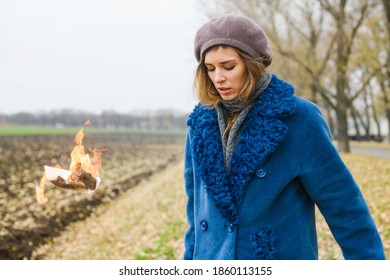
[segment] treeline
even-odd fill
[[[57,111],[42,113],[29,113],[23,112],[11,114],[0,114],[0,125],[29,125],[61,127],[70,127],[79,126],[83,124],[85,120],[91,120],[93,127],[99,128],[120,129],[145,130],[169,130],[174,131],[186,129],[186,121],[188,117],[188,113],[181,113],[170,110],[162,110],[145,112],[131,113],[126,114],[113,111],[104,111],[99,114],[65,110]]]

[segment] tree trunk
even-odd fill
[[[339,108],[343,106],[338,106],[336,114],[337,116],[337,129],[338,133],[337,137],[338,143],[338,148],[339,152],[349,153],[350,151],[349,139],[348,134],[347,113],[347,109],[345,108]]]
[[[386,85],[384,80],[380,80],[380,86],[382,90],[383,94],[383,104],[385,109],[386,117],[388,124],[388,136],[387,138],[389,144],[390,142],[390,105],[389,98],[388,100],[386,89],[387,91]],[[390,74],[390,71],[389,72]]]
[[[386,113],[388,124],[388,143],[390,143],[390,109],[386,109]]]
[[[387,52],[387,57],[386,66],[385,70],[388,78],[386,85],[383,86],[384,91],[386,114],[387,119],[388,123],[388,141],[390,144],[390,103],[387,96],[387,91],[385,90],[389,89],[390,71],[390,47],[388,47]],[[388,39],[390,36],[390,2],[387,0],[382,0],[383,5],[385,12],[387,23]],[[387,85],[388,87],[385,86]]]
[[[332,135],[333,137],[336,134],[335,129],[335,121],[333,119],[332,114],[333,110],[329,104],[325,104],[324,106],[326,111],[326,117],[328,125]]]
[[[355,140],[359,141],[361,138],[361,136],[359,124],[356,110],[352,107],[351,110],[351,114],[353,121],[355,129],[356,137],[355,135]]]
[[[363,97],[365,105],[365,111],[364,115],[366,119],[366,123],[365,121],[364,123],[363,116],[361,122],[363,127],[365,130],[365,134],[366,140],[370,140],[371,138],[370,134],[371,128],[371,120],[370,107],[368,99],[368,93],[364,93]]]
[[[346,68],[348,58],[345,54],[345,50],[343,42],[344,41],[343,34],[339,34],[340,38],[338,42],[338,54],[337,73],[336,86],[337,96],[336,117],[337,115],[338,146],[339,152],[349,153],[350,149],[348,133],[347,113],[348,105],[348,101],[345,92],[346,87],[347,83],[347,75],[345,70]]]
[[[377,141],[381,141],[383,140],[382,135],[382,133],[379,119],[377,111],[375,105],[373,101],[374,99],[373,90],[370,88],[368,92],[369,92],[370,98],[372,101],[371,107],[372,113],[373,118],[377,129],[377,133],[375,136],[374,140]]]

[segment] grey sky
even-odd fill
[[[29,112],[42,112],[70,108],[98,113],[104,110],[113,110],[126,113],[136,110],[173,109],[185,112],[190,111],[196,102],[192,92],[192,81],[196,63],[193,53],[193,39],[196,31],[203,22],[204,17],[197,9],[192,0],[35,0],[0,0],[0,113]]]

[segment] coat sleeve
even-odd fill
[[[185,150],[184,167],[184,175],[185,189],[187,196],[188,200],[187,201],[187,205],[186,209],[187,219],[189,226],[185,234],[184,241],[185,248],[184,255],[184,260],[189,260],[193,259],[193,255],[195,239],[194,226],[194,180],[193,169],[192,152],[190,140],[190,129],[187,134]]]
[[[305,133],[301,134],[300,146],[297,154],[301,156],[300,165],[301,174],[300,179],[311,199],[315,202],[325,219],[333,235],[341,248],[345,259],[385,259],[383,245],[378,230],[370,213],[366,202],[359,188],[350,172],[343,162],[337,151],[332,143],[329,129],[318,108],[314,105],[310,105],[304,111],[303,120],[301,124],[304,128]]]

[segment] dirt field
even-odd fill
[[[41,178],[44,166],[58,164],[68,169],[71,160],[69,155],[74,146],[73,136],[22,136],[0,137],[0,212],[1,216],[0,225],[0,259],[30,259],[35,248],[61,233],[66,226],[77,221],[83,220],[95,212],[97,207],[116,198],[122,193],[138,184],[142,180],[176,162],[182,160],[184,141],[184,137],[175,136],[97,135],[86,135],[83,142],[86,149],[90,147],[108,146],[109,150],[103,154],[103,165],[100,175],[102,182],[97,190],[92,195],[59,189],[50,183],[46,184],[45,194],[49,200],[47,204],[43,205],[38,204],[36,200],[35,188]]]
[[[183,258],[184,246],[184,233],[188,226],[185,213],[186,201],[186,196],[184,191],[183,162],[180,161],[144,180],[111,203],[102,206],[89,218],[69,225],[61,234],[38,248],[33,252],[32,259],[61,260],[179,260]]]

